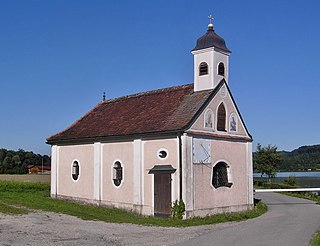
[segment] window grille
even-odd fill
[[[231,187],[233,183],[229,183],[228,178],[227,164],[223,162],[220,162],[213,167],[212,184],[215,188],[222,187]]]
[[[76,161],[74,161],[72,167],[72,177],[75,181],[78,180],[79,176],[79,163]]]
[[[115,186],[120,186],[121,183],[123,178],[123,169],[120,162],[118,161],[117,160],[114,164],[113,169],[113,181]]]

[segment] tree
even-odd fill
[[[2,148],[1,150],[0,148],[0,162],[1,164],[6,156],[7,152],[7,150]]]
[[[3,173],[7,174],[11,174],[12,172],[11,173],[12,165],[12,157],[10,156],[6,156],[2,163]]]
[[[271,178],[276,176],[277,171],[278,172],[280,164],[283,162],[283,158],[281,154],[277,152],[277,148],[274,144],[273,146],[269,144],[267,147],[263,147],[258,143],[256,152],[253,156],[254,169],[258,171],[263,175],[267,175],[269,180],[269,182],[271,182]]]

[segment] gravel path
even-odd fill
[[[167,228],[126,224],[117,224],[94,221],[87,221],[68,215],[45,212],[36,212],[25,215],[13,216],[0,214],[0,245],[149,245],[193,245],[218,245],[224,246],[237,245],[267,245],[296,246],[308,245],[310,239],[312,235],[320,226],[320,207],[309,201],[277,194],[260,194],[261,198],[269,205],[269,211],[260,217],[245,221],[184,228]]]
[[[190,239],[216,230],[220,230],[234,223],[228,223],[213,225],[201,226],[185,228],[172,228],[152,227],[127,224],[118,224],[95,221],[87,221],[71,216],[60,214],[45,212],[36,212],[25,215],[12,216],[0,214],[0,245],[172,245],[190,240]]]

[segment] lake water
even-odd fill
[[[292,176],[296,178],[298,188],[299,187],[303,187],[320,188],[320,172],[281,172],[277,173],[276,177],[271,179],[273,183],[281,183],[290,176]],[[260,173],[254,173],[253,176],[254,180],[268,180],[267,176],[262,178]]]

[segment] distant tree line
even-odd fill
[[[1,148],[0,151],[0,173],[3,174],[24,174],[28,172],[27,166],[32,164],[33,165],[39,165],[50,166],[51,164],[51,160],[49,156],[45,155],[36,154],[31,151],[25,151],[22,149],[18,149],[18,151],[9,150]]]

